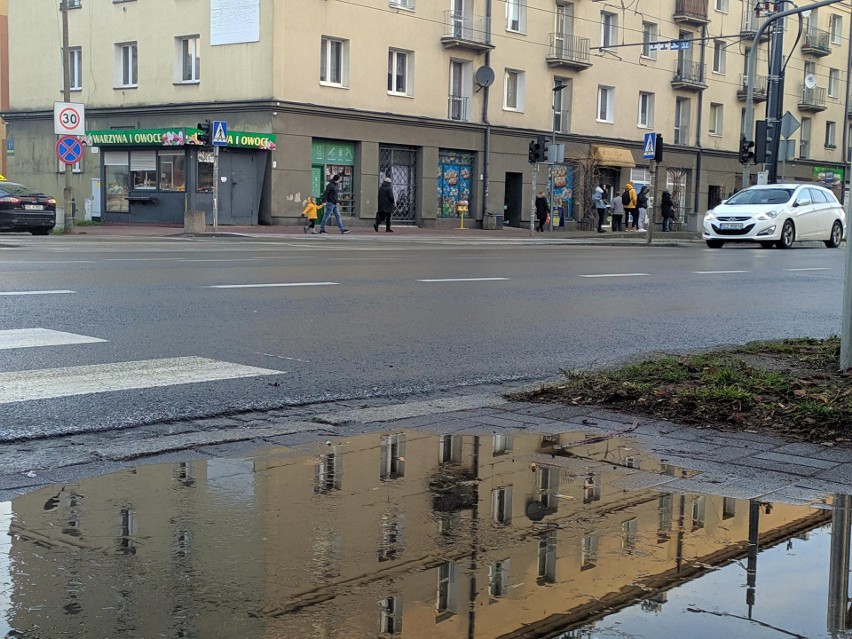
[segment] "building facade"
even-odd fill
[[[559,225],[584,219],[594,183],[602,179],[617,194],[628,179],[640,184],[651,180],[642,145],[645,133],[661,133],[666,146],[656,185],[673,192],[680,222],[697,229],[699,215],[741,186],[740,141],[746,94],[745,55],[763,18],[751,0],[648,0],[642,7],[564,0],[376,0],[309,2],[301,0],[116,0],[104,7],[89,0],[67,0],[71,100],[86,105],[87,148],[83,160],[74,167],[74,197],[107,220],[181,223],[184,210],[213,209],[213,153],[198,144],[199,121],[224,121],[232,133],[219,158],[219,212],[223,223],[295,224],[308,194],[319,195],[330,175],[343,176],[341,209],[354,225],[374,218],[378,185],[386,175],[392,179],[397,201],[395,220],[425,226],[457,226],[463,211],[471,224],[491,213],[516,226],[527,220],[534,190],[548,189]],[[786,20],[784,49],[787,59],[783,106],[799,126],[784,145],[793,151],[778,173],[786,179],[842,182],[847,126],[850,10],[838,4],[811,11],[807,18]],[[9,7],[11,103],[5,114],[18,150],[8,163],[11,177],[60,193],[65,169],[55,157],[52,108],[62,95],[61,59],[44,51],[62,49],[61,29],[49,29],[35,42],[25,27],[53,15],[61,28],[61,7],[51,0],[34,0]],[[530,140],[541,135],[565,145],[565,162],[539,170],[535,186],[527,155]],[[754,82],[756,119],[764,118],[769,38],[760,40]]]

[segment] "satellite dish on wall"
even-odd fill
[[[495,74],[492,68],[488,66],[480,66],[475,73],[475,82],[481,87],[490,87],[493,83],[495,78]]]
[[[815,88],[817,84],[816,76],[812,73],[808,73],[805,77],[804,82],[806,88],[811,89]]]

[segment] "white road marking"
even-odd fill
[[[0,296],[14,296],[37,295],[67,294],[72,294],[76,292],[71,290],[42,290],[38,291],[10,291],[0,292]]]
[[[310,363],[310,361],[297,358],[279,355],[274,354],[270,353],[264,353],[254,353],[261,355],[285,360],[290,361],[294,361],[302,363]]]
[[[192,262],[232,262],[255,261],[264,260],[268,258],[256,258],[252,257],[240,258],[191,258],[169,257],[163,257],[161,258],[103,258],[105,262]]]
[[[82,264],[97,263],[93,260],[37,260],[27,261],[6,260],[0,261],[0,265],[8,264],[11,265],[33,265],[35,264],[43,266],[50,266],[56,264]]]
[[[205,288],[228,289],[257,288],[288,287],[298,287],[321,286],[325,286],[340,285],[336,282],[297,282],[293,283],[278,283],[256,284],[244,284],[222,285],[214,285],[208,286]]]
[[[599,274],[579,275],[579,277],[588,278],[597,278],[620,277],[640,277],[649,276],[649,273],[617,273],[613,274]]]
[[[809,268],[788,268],[783,270],[791,272],[809,271],[813,271],[832,270],[827,267],[811,267]]]
[[[740,274],[749,273],[749,271],[743,270],[720,270],[718,271],[693,271],[692,274]]]
[[[261,376],[283,374],[287,371],[258,368],[196,357],[173,358],[37,370],[0,373],[0,404],[109,392]]]
[[[107,342],[107,340],[64,332],[41,328],[32,328],[30,329],[20,329],[0,330],[0,350],[22,348],[79,344],[98,343]]]
[[[440,279],[418,279],[417,282],[430,283],[459,282],[470,282],[493,281],[508,281],[510,278],[496,277],[490,278],[462,278]]]

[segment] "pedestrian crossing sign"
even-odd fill
[[[644,133],[643,156],[644,159],[654,159],[655,155],[656,133]]]
[[[223,121],[212,121],[212,146],[226,146],[228,143],[228,129],[227,122]]]

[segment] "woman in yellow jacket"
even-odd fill
[[[303,232],[315,234],[315,224],[318,217],[318,210],[324,207],[326,204],[321,204],[317,205],[314,196],[309,196],[305,209],[303,210],[302,217],[307,217],[309,224],[304,227]]]

